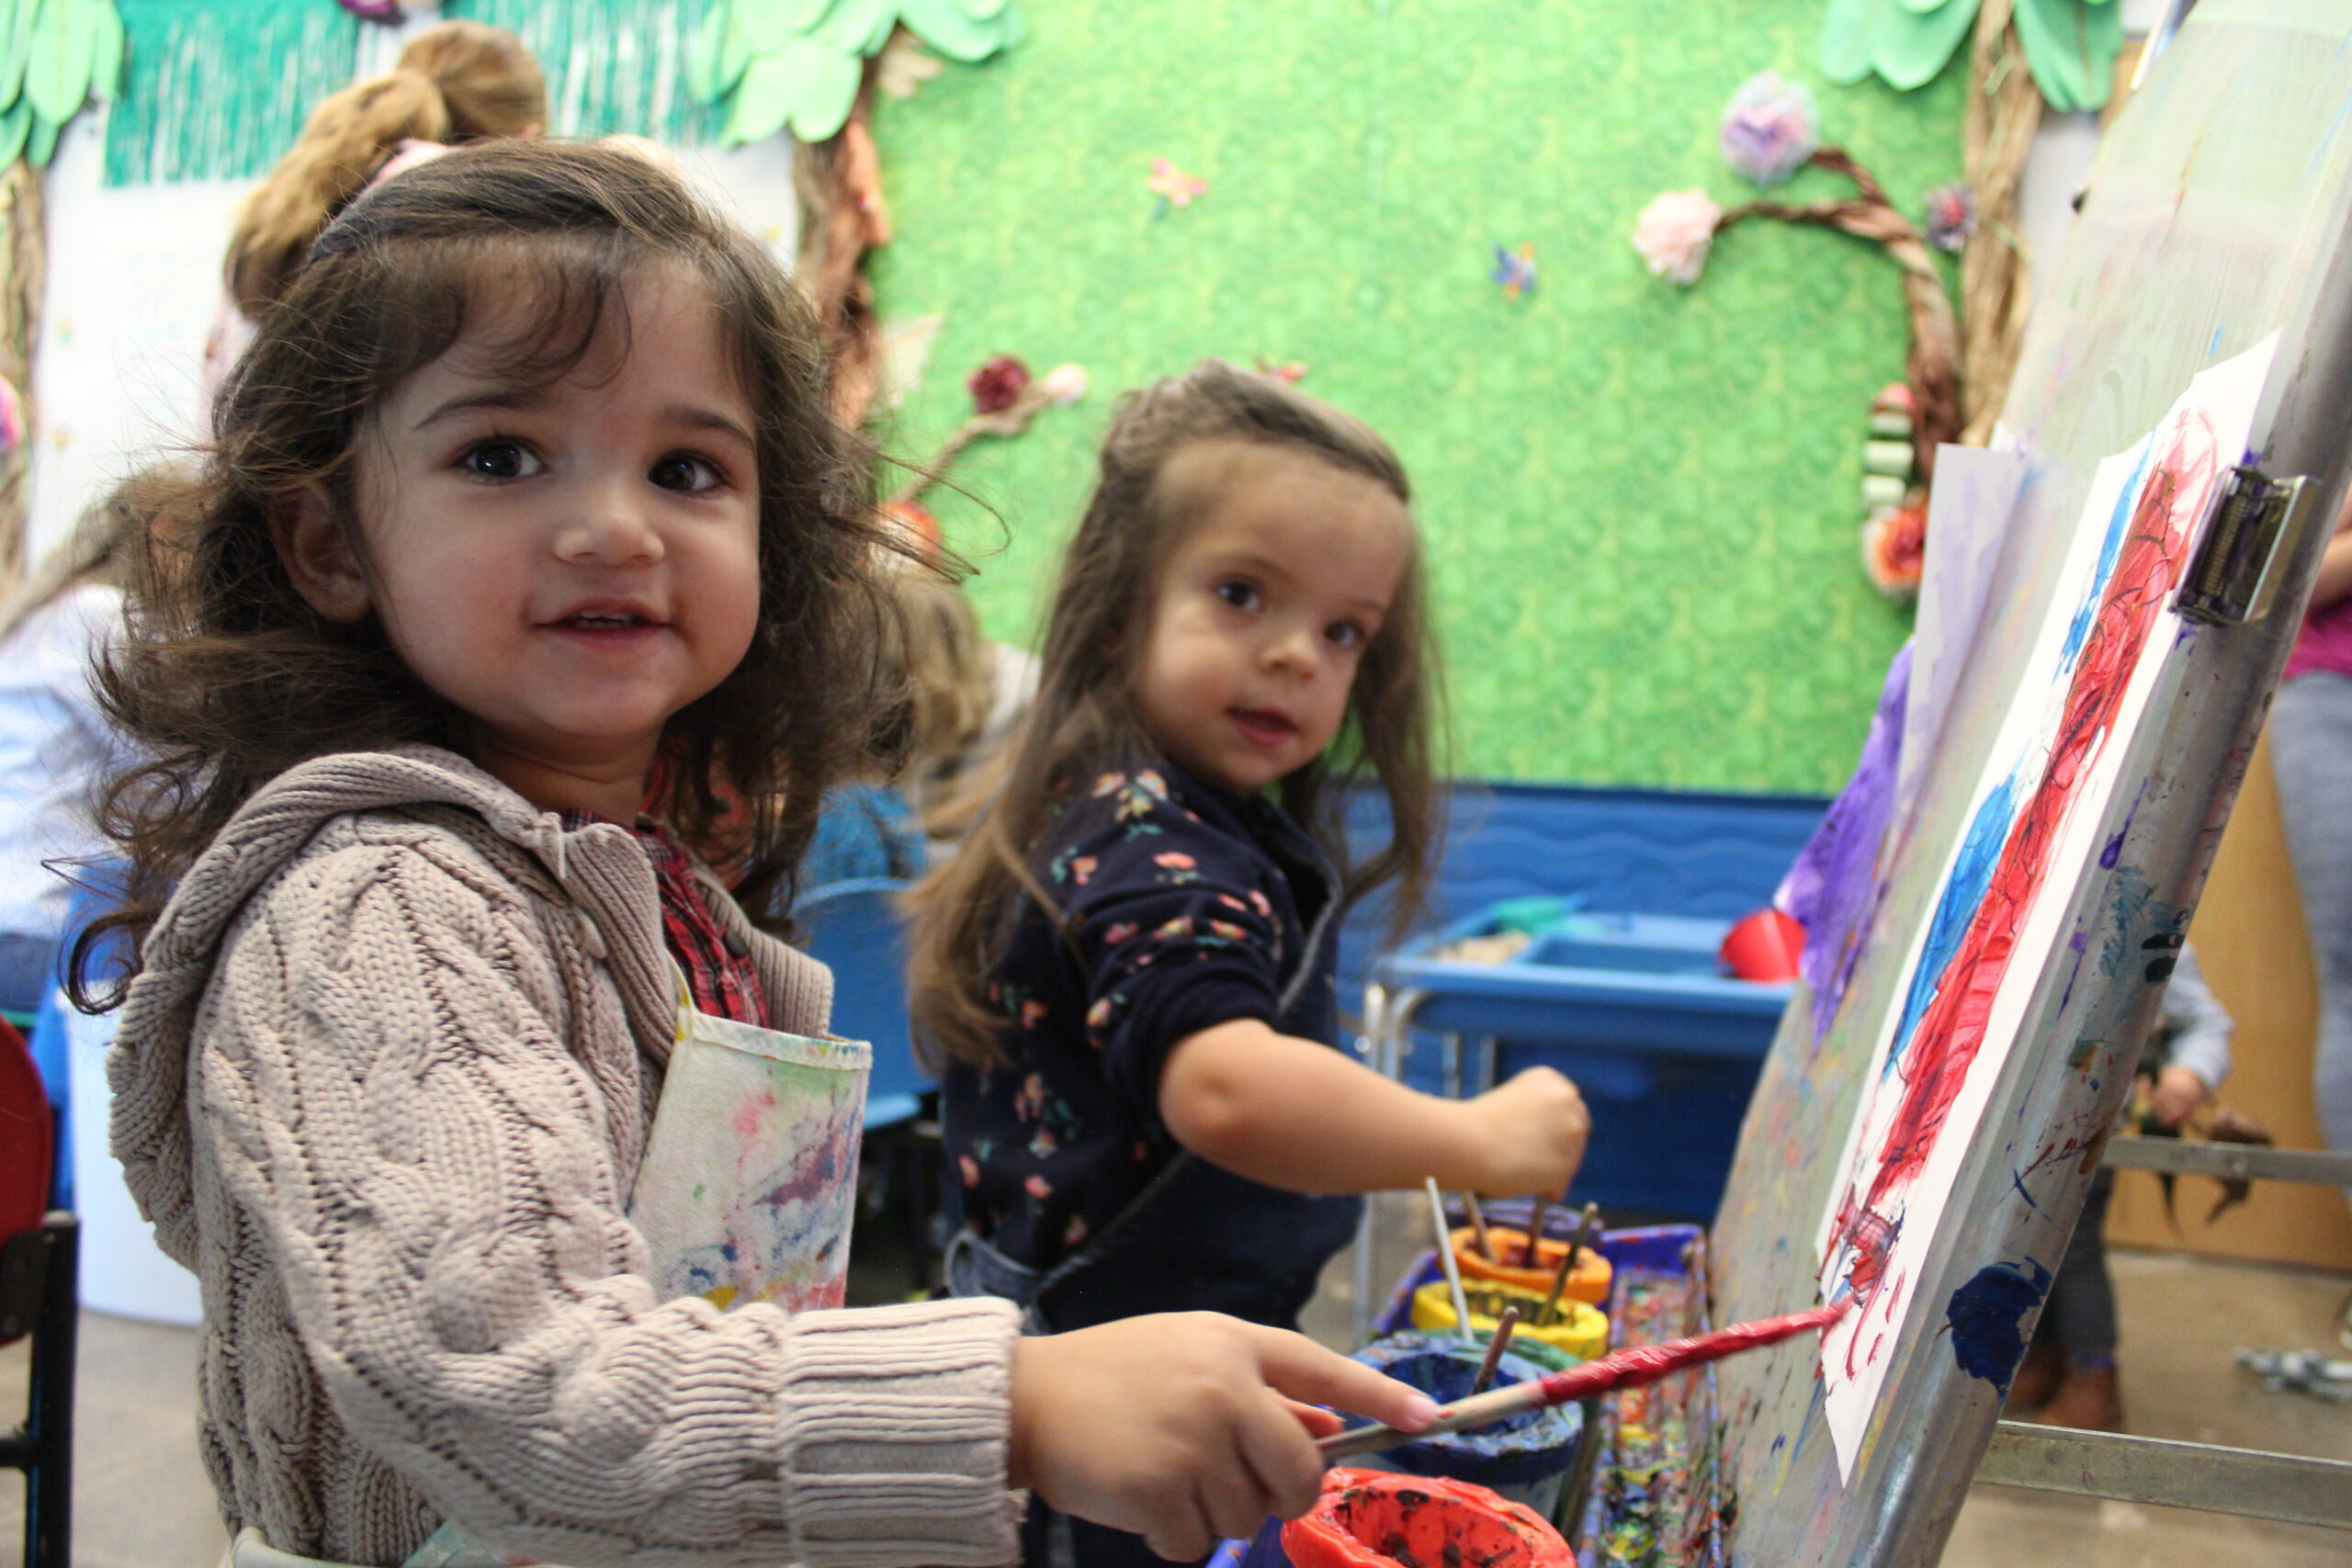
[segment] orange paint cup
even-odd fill
[[[1517,1262],[1526,1254],[1526,1232],[1490,1224],[1488,1230],[1498,1259],[1491,1261],[1477,1250],[1474,1230],[1464,1228],[1452,1231],[1452,1243],[1458,1267],[1464,1280],[1490,1280],[1547,1295],[1569,1243],[1547,1237],[1538,1241],[1538,1264],[1529,1267]],[[1613,1271],[1609,1260],[1593,1246],[1585,1247],[1563,1292],[1565,1297],[1599,1306],[1607,1303]]]

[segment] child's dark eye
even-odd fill
[[[1257,585],[1246,580],[1228,580],[1216,585],[1213,591],[1221,601],[1234,608],[1246,611],[1258,608],[1261,602],[1261,595]]]
[[[1361,625],[1353,621],[1340,621],[1327,628],[1326,636],[1336,647],[1350,650],[1360,649],[1367,639],[1367,634]]]
[[[649,472],[649,479],[656,487],[685,493],[698,493],[716,488],[724,482],[724,477],[714,463],[697,456],[684,453],[671,455],[659,460]]]
[[[511,439],[496,438],[473,444],[459,454],[456,465],[471,477],[494,481],[506,481],[530,477],[543,471],[546,465],[524,444]]]

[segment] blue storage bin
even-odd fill
[[[1724,973],[1716,954],[1731,921],[1709,918],[1571,910],[1532,933],[1529,944],[1505,962],[1476,964],[1433,956],[1453,942],[1504,929],[1493,912],[1480,912],[1380,960],[1374,974],[1394,997],[1415,994],[1412,1030],[1496,1039],[1496,1079],[1541,1063],[1576,1080],[1592,1110],[1593,1133],[1583,1167],[1567,1196],[1571,1202],[1700,1219],[1711,1217],[1720,1201],[1747,1105],[1792,987],[1739,980]],[[1442,1058],[1426,1050],[1406,1058],[1406,1081],[1442,1093]],[[1476,1089],[1477,1064],[1464,1066],[1466,1087]]]

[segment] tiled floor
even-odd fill
[[[2286,1450],[2352,1461],[2352,1411],[2294,1394],[2268,1394],[2228,1361],[2234,1344],[2314,1346],[2332,1342],[2331,1317],[2350,1281],[2335,1277],[2154,1255],[2117,1255],[2114,1263],[2127,1342],[2122,1371],[2131,1430],[2146,1435]],[[194,1334],[85,1314],[81,1337],[75,1568],[211,1568],[223,1540],[193,1442]],[[2040,1562],[2075,1568],[2167,1568],[2191,1562],[2202,1568],[2300,1568],[2352,1562],[2352,1535],[1980,1486],[1963,1509],[1944,1561],[1945,1568],[2002,1568]],[[22,1346],[0,1353],[0,1421],[11,1420],[22,1405],[25,1362]],[[21,1529],[20,1489],[0,1477],[0,1562],[12,1562]],[[1325,1302],[1314,1325],[1344,1335],[1346,1302]],[[1403,1268],[1398,1259],[1374,1276],[1390,1279]]]

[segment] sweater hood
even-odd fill
[[[334,818],[356,813],[424,807],[454,807],[480,819],[493,836],[530,854],[579,908],[581,939],[611,966],[639,1046],[659,1052],[671,1039],[675,990],[662,962],[659,908],[649,862],[629,830],[610,822],[567,829],[557,813],[543,811],[469,761],[443,749],[419,745],[318,758],[288,769],[257,791],[189,867],[142,945],[140,972],[130,987],[108,1057],[111,1148],[125,1168],[128,1185],[168,1256],[190,1263],[195,1250],[188,1063],[192,1029],[223,939],[251,897]],[[808,1034],[823,1031],[831,977],[820,964],[770,940],[753,944],[771,997],[781,997],[786,1025]],[[615,942],[605,936],[624,926],[649,926],[645,940]],[[729,899],[715,901],[749,934],[749,924]]]

